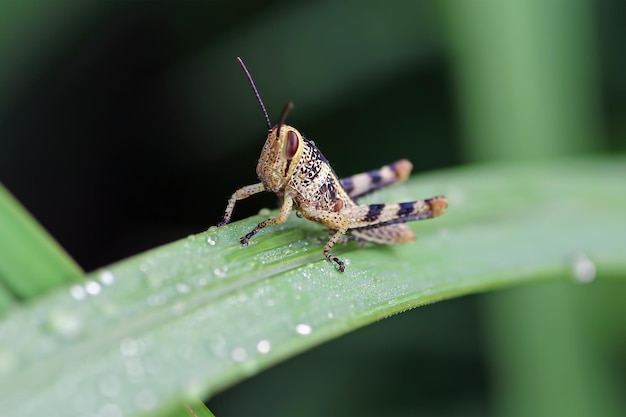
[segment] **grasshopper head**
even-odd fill
[[[278,124],[270,130],[257,165],[256,171],[259,178],[269,190],[276,192],[283,190],[293,173],[302,154],[303,144],[302,136],[296,129],[291,126],[283,124]]]
[[[267,189],[275,192],[279,192],[283,190],[291,177],[301,156],[304,143],[302,136],[296,129],[284,123],[288,112],[293,108],[293,103],[288,102],[282,112],[278,124],[273,127],[271,125],[270,119],[252,78],[241,58],[237,59],[245,74],[251,86],[264,115],[269,131],[265,144],[258,162],[256,171],[259,178]]]

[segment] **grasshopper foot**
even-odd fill
[[[343,260],[334,256],[329,252],[325,252],[325,257],[326,257],[328,261],[333,262],[337,265],[337,268],[339,272],[344,272],[345,270],[345,264]]]
[[[338,258],[333,256],[332,259],[332,261],[336,263],[339,271],[343,273],[345,270],[345,266],[344,261]]]

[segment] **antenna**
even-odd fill
[[[273,129],[272,128],[271,122],[263,102],[253,80],[247,68],[241,58],[237,56],[237,59],[247,78],[251,86],[259,104],[262,110],[269,130]],[[284,120],[284,116],[281,116],[281,125]],[[285,117],[288,110],[283,112]]]
[[[281,113],[280,119],[279,119],[277,132],[276,136],[280,138],[280,130],[285,121],[286,117],[289,112],[293,107],[293,102],[289,101],[290,102],[287,102]]]

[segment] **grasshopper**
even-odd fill
[[[248,80],[264,115],[269,131],[256,168],[257,175],[261,182],[243,187],[235,191],[228,201],[223,219],[217,226],[229,224],[236,202],[261,192],[267,191],[275,193],[282,202],[279,214],[262,222],[239,240],[244,245],[264,227],[284,223],[293,209],[297,210],[304,218],[321,223],[330,229],[330,238],[322,250],[326,259],[335,263],[340,272],[344,272],[346,263],[331,253],[331,249],[337,242],[348,239],[373,242],[381,244],[396,244],[414,240],[415,236],[405,222],[432,218],[442,215],[447,207],[447,200],[443,195],[422,200],[400,203],[359,205],[355,200],[382,187],[407,179],[413,166],[406,158],[372,171],[340,179],[312,140],[305,137],[295,128],[285,124],[285,119],[293,104],[288,102],[281,114],[278,124],[272,127],[268,114],[252,78],[242,60],[238,57],[238,61]]]

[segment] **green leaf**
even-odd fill
[[[60,285],[73,282],[84,275],[80,268],[14,198],[10,194],[0,183],[0,282],[5,296],[0,295],[0,313],[7,308],[11,299],[28,299],[45,292]]]
[[[238,238],[267,216],[256,216],[220,229],[213,229],[131,258],[89,275],[87,282],[43,297],[11,312],[0,325],[0,408],[8,415],[40,415],[43,408],[55,415],[73,415],[103,411],[128,415],[144,413],[163,415],[187,399],[205,398],[299,352],[384,317],[439,300],[535,280],[570,277],[573,285],[596,278],[626,277],[626,195],[623,190],[626,159],[595,159],[468,167],[426,175],[372,196],[375,201],[403,201],[445,193],[450,201],[448,212],[439,219],[411,224],[418,236],[417,242],[394,247],[378,246],[340,245],[336,252],[350,263],[343,275],[322,257],[321,249],[328,235],[319,225],[292,216],[286,224],[259,233],[247,248],[239,245]]]

